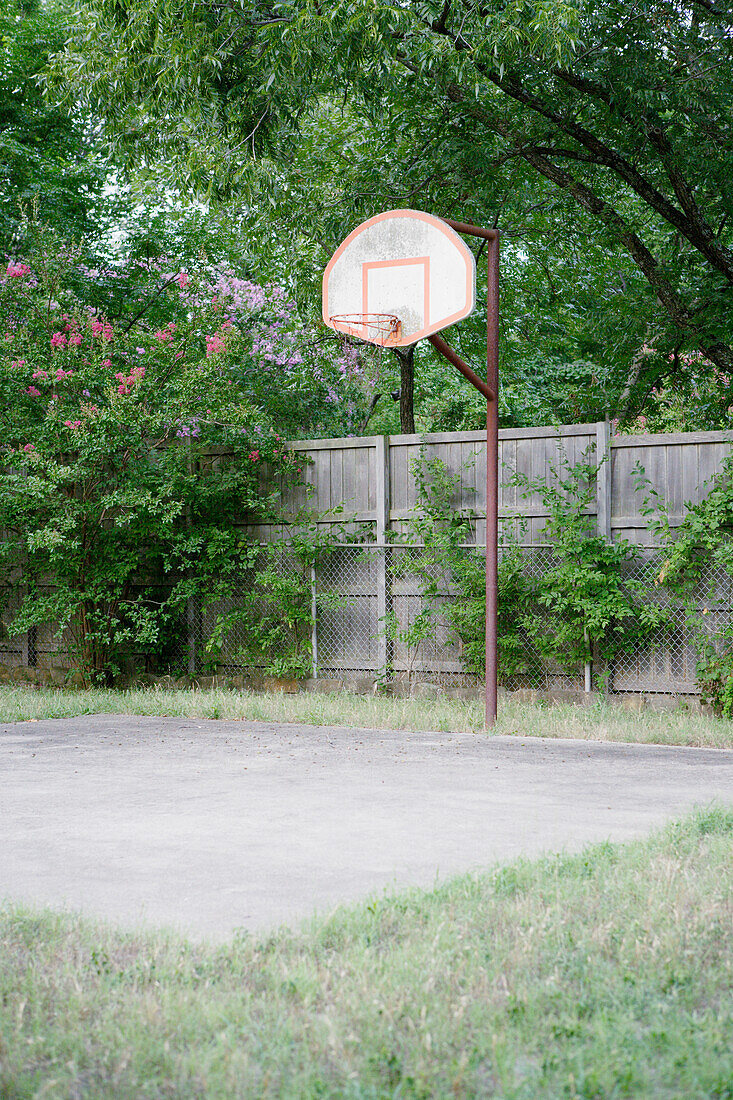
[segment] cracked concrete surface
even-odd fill
[[[589,842],[634,838],[698,805],[733,802],[733,751],[675,748],[563,740],[286,725],[249,722],[97,715],[0,725],[0,896],[101,916],[125,927],[170,926],[194,938],[226,939],[237,928],[257,931],[298,920],[374,893],[410,885],[430,886],[438,879],[544,850],[577,850]]]

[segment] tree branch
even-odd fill
[[[496,73],[488,72],[487,78],[511,98],[538,113],[591,152],[598,163],[610,169],[630,186],[646,203],[679,231],[718,270],[733,282],[733,254],[714,243],[714,231],[702,218],[693,198],[691,189],[673,163],[671,157],[671,147],[661,127],[644,126],[643,130],[660,157],[682,209],[677,207],[623,157],[582,126],[553,109],[525,90],[516,76],[501,77]],[[572,81],[573,85],[579,88],[580,81]]]
[[[661,160],[681,209],[672,202],[623,156],[573,119],[565,116],[525,88],[516,74],[501,75],[484,65],[475,64],[483,76],[508,96],[546,119],[589,151],[594,159],[590,162],[609,168],[665,220],[680,232],[707,260],[717,270],[733,282],[733,253],[719,244],[712,228],[703,217],[693,198],[692,189],[673,161],[671,146],[658,119],[654,119],[652,124],[645,122],[643,115],[633,119],[622,115],[626,121],[641,129]],[[553,70],[556,77],[583,94],[600,99],[610,108],[610,96],[606,89],[596,81],[588,80],[564,69]],[[470,45],[462,36],[433,28],[450,39],[458,52],[470,49]]]
[[[587,211],[613,231],[619,242],[623,244],[650,283],[661,304],[680,328],[690,327],[691,313],[664,275],[657,260],[643,242],[622,217],[608,202],[597,195],[586,185],[539,153],[522,145],[507,123],[489,117],[479,108],[472,108],[471,113],[503,137],[511,141],[521,152],[522,158],[561,190],[569,194]],[[456,83],[451,83],[446,90],[453,102],[465,105],[467,97],[462,88]]]
[[[683,234],[706,258],[718,270],[733,280],[733,253],[715,242],[715,232],[702,215],[694,199],[692,190],[673,159],[673,149],[660,120],[654,116],[648,120],[642,115],[633,118],[620,110],[615,103],[612,108],[628,123],[641,130],[658,155],[672,186],[686,219],[681,218],[675,207],[662,196],[665,206],[653,207]],[[555,70],[555,75],[565,83],[584,94],[600,100],[611,110],[611,97],[607,90],[597,82],[579,76],[566,70]],[[635,186],[636,191],[646,202],[650,199]],[[619,174],[616,165],[607,165]]]
[[[165,281],[158,289],[146,302],[140,310],[135,314],[131,320],[121,331],[125,333],[129,332],[133,326],[147,311],[155,300],[174,280],[177,277],[174,275]]]
[[[733,25],[733,20],[727,13],[723,12],[712,3],[711,0],[691,0],[692,4],[702,8],[710,15],[719,20],[727,25]]]

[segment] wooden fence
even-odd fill
[[[305,478],[310,490],[295,492],[290,503],[320,512],[343,507],[343,512],[322,517],[322,524],[349,522],[369,527],[375,555],[367,562],[353,563],[353,551],[345,547],[342,559],[331,562],[329,584],[344,595],[352,607],[322,617],[317,663],[323,675],[357,675],[385,668],[387,642],[378,624],[391,605],[403,626],[410,624],[419,605],[419,587],[397,587],[390,577],[387,553],[378,553],[396,536],[404,536],[419,495],[412,466],[417,457],[439,458],[457,482],[454,507],[475,513],[474,540],[479,549],[485,542],[485,438],[483,431],[299,441],[290,446],[307,458]],[[594,463],[599,467],[589,513],[595,516],[599,533],[609,540],[625,539],[643,548],[643,559],[653,571],[654,541],[635,472],[640,469],[665,505],[672,525],[681,522],[688,504],[698,502],[733,447],[733,431],[650,435],[612,435],[607,422],[556,427],[501,430],[500,435],[500,529],[507,535],[511,530],[529,555],[549,547],[545,529],[548,513],[540,492],[528,495],[511,482],[515,471],[533,482],[551,486],[563,464]],[[655,650],[618,661],[608,681],[612,690],[695,692],[695,651],[681,611]],[[422,675],[460,675],[460,658],[445,634],[432,648],[426,645],[413,671]],[[410,657],[396,647],[389,664],[397,672],[406,670]],[[732,611],[727,605],[716,608],[720,621],[726,621]],[[259,536],[267,541],[272,532],[261,527]]]
[[[509,482],[515,471],[534,481],[552,484],[562,456],[571,464],[593,462],[600,466],[595,503],[590,512],[598,515],[598,530],[609,538],[626,538],[641,545],[652,545],[648,522],[642,513],[643,497],[635,488],[634,468],[640,466],[668,508],[673,523],[683,517],[687,502],[696,503],[706,495],[706,486],[733,448],[733,431],[646,435],[611,435],[608,423],[500,430],[500,478],[499,513],[503,523],[515,524],[518,516],[527,520],[525,546],[546,545],[543,534],[547,511],[539,494],[527,497]],[[460,483],[455,506],[477,512],[476,544],[485,544],[485,524],[480,517],[485,508],[485,435],[484,431],[417,435],[374,436],[298,441],[288,445],[309,459],[303,474],[309,489],[293,493],[290,505],[321,511],[343,506],[343,513],[322,519],[325,524],[343,522],[344,518],[374,525],[376,542],[389,531],[400,534],[417,502],[417,489],[411,464],[424,452],[427,458],[439,458]]]
[[[417,658],[398,643],[388,646],[383,627],[384,616],[392,609],[403,629],[414,621],[421,605],[420,581],[406,570],[393,570],[394,540],[405,535],[419,497],[412,464],[421,456],[440,459],[457,480],[454,507],[474,513],[473,540],[479,553],[485,541],[485,435],[482,431],[418,435],[374,436],[292,442],[289,447],[303,454],[305,486],[286,499],[286,512],[304,508],[322,514],[318,522],[327,528],[337,524],[366,530],[368,549],[343,545],[313,578],[314,603],[320,589],[344,596],[342,607],[319,610],[313,640],[316,675],[344,677],[379,674],[387,665],[397,673],[409,671],[425,678],[459,678],[463,672],[459,654],[447,630],[440,626],[434,643],[424,645]],[[706,486],[733,448],[733,431],[613,437],[606,422],[559,427],[508,429],[500,431],[500,526],[504,533],[514,532],[527,554],[541,564],[543,552],[551,553],[545,529],[548,514],[540,493],[527,495],[510,482],[515,472],[541,484],[552,485],[561,464],[596,463],[599,467],[589,513],[596,517],[597,529],[607,540],[623,538],[641,547],[651,570],[654,563],[653,534],[643,510],[644,494],[637,489],[634,471],[640,466],[666,507],[673,524],[683,519],[687,504],[699,501],[707,491]],[[618,691],[695,691],[693,648],[681,614],[653,652],[636,654],[611,670],[610,687]],[[0,638],[0,665],[56,664],[51,629],[28,638]],[[731,578],[722,578],[715,614],[719,623],[731,621],[733,594],[726,595]],[[264,543],[280,537],[286,530],[281,523],[248,529]],[[190,636],[190,653],[200,652],[212,625],[206,618],[197,620],[198,637]],[[219,451],[212,461],[226,461],[226,454]]]

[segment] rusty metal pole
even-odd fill
[[[487,243],[487,382],[483,386],[474,374],[441,338],[429,337],[434,346],[461,371],[464,375],[487,399],[486,480],[486,530],[485,563],[486,630],[485,687],[486,727],[494,726],[497,714],[498,634],[497,627],[498,587],[498,382],[499,288],[499,232],[494,229],[490,230],[445,218],[445,222],[458,232],[484,239]]]
[[[487,382],[495,400],[487,402],[486,489],[486,675],[485,698],[487,728],[493,726],[497,715],[498,639],[497,619],[498,601],[498,384],[499,282],[499,239],[496,235],[488,244],[487,267]]]

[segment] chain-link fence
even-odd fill
[[[301,563],[292,555],[278,554],[273,567],[308,606],[298,634],[302,675],[349,680],[363,677],[431,682],[447,686],[476,686],[481,680],[482,657],[471,651],[449,611],[467,597],[458,592],[446,565],[426,547],[395,545],[378,546],[345,545],[333,548],[312,568]],[[503,607],[504,621],[510,623],[511,637],[499,635],[501,684],[511,691],[518,688],[583,690],[588,684],[617,692],[696,693],[697,639],[701,623],[712,637],[733,622],[733,578],[723,570],[708,571],[685,606],[658,581],[664,558],[657,550],[642,551],[625,571],[628,579],[642,583],[645,602],[665,609],[665,619],[650,643],[619,654],[607,664],[596,651],[591,668],[556,651],[557,618],[538,602],[531,606],[529,627],[526,606],[514,622],[512,607]],[[170,653],[169,671],[259,674],[267,670],[266,663],[256,658],[252,635],[278,611],[270,593],[255,601],[249,592],[246,614],[238,614],[237,598],[189,612],[185,631],[180,630],[178,648]],[[557,563],[551,546],[524,548],[521,567],[529,580],[538,581]],[[475,560],[477,576],[484,566],[481,548],[465,546],[462,553]]]
[[[466,545],[461,552],[475,566],[476,592],[459,592],[450,569],[440,554],[420,545],[343,545],[329,548],[314,567],[283,548],[265,553],[249,575],[239,578],[226,598],[213,602],[196,598],[167,619],[154,646],[128,653],[123,671],[181,676],[266,676],[422,681],[448,686],[477,686],[482,679],[481,622],[465,623],[464,609],[472,599],[481,617],[483,549]],[[596,651],[590,667],[557,651],[558,617],[536,601],[529,607],[500,607],[499,662],[501,684],[509,690],[599,687],[612,692],[697,693],[696,664],[701,630],[713,640],[733,622],[733,577],[722,568],[707,569],[685,606],[659,582],[665,555],[643,547],[626,568],[627,579],[642,583],[644,601],[665,610],[665,618],[651,643],[620,653],[607,664]],[[0,663],[5,666],[51,667],[70,663],[51,627],[14,637],[0,625]],[[529,581],[540,582],[557,563],[551,546],[523,548],[520,571]],[[138,599],[153,598],[150,591],[140,588]],[[163,586],[154,595],[157,600],[165,595]]]
[[[422,492],[416,472],[426,461],[440,464],[451,483],[450,513],[474,517],[471,537],[479,544],[485,538],[484,497],[485,432],[299,441],[291,445],[300,457],[309,489],[283,498],[283,516],[295,517],[306,505],[324,549],[315,564],[286,521],[243,528],[246,537],[267,544],[246,575],[216,579],[216,599],[202,596],[171,607],[172,580],[138,586],[124,595],[133,607],[146,609],[156,624],[147,645],[127,648],[112,638],[110,662],[104,657],[94,666],[178,677],[216,675],[429,680],[443,685],[472,686],[481,679],[481,547],[463,546],[462,573],[439,548],[410,545],[419,529],[413,522]],[[701,638],[716,639],[733,624],[733,578],[722,566],[708,571],[683,606],[659,580],[664,564],[663,553],[650,547],[649,486],[673,528],[683,522],[689,508],[703,499],[733,446],[733,432],[613,437],[607,423],[501,430],[499,512],[502,537],[522,539],[521,564],[514,584],[499,589],[500,680],[506,688],[600,688],[620,692],[696,693],[696,668]],[[607,543],[629,542],[636,552],[625,567],[627,580],[640,583],[644,604],[665,611],[651,642],[638,642],[608,661],[608,645],[596,646],[588,662],[578,641],[577,620],[563,623],[560,600],[550,609],[536,596],[558,564],[546,530],[551,510],[544,490],[557,485],[558,467],[595,463],[597,475],[587,510],[598,535]],[[42,624],[23,635],[12,634],[17,604],[6,607],[0,620],[0,679],[24,668],[59,672],[82,663],[69,628],[59,640],[53,624]],[[139,634],[131,617],[117,634]],[[97,629],[105,634],[104,611],[97,612]],[[534,483],[531,493],[520,489],[524,475]],[[346,544],[351,537],[370,539],[369,545]]]

